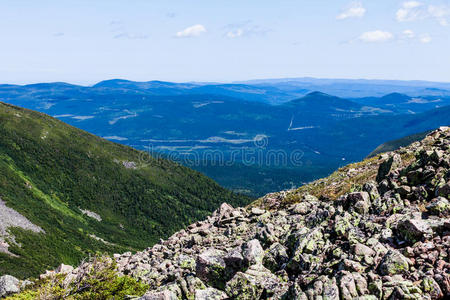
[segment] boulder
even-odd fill
[[[224,260],[227,266],[235,270],[238,270],[243,266],[244,262],[244,258],[242,254],[241,247],[237,247],[228,252],[224,258]]]
[[[178,298],[174,292],[168,290],[164,290],[164,291],[157,292],[153,291],[150,291],[146,293],[141,297],[137,300],[178,300]]]
[[[192,275],[188,275],[184,278],[180,279],[180,281],[179,281],[181,289],[183,293],[187,299],[193,299],[195,298],[195,294],[197,290],[202,290],[206,288],[205,284],[198,278]]]
[[[208,288],[204,289],[199,289],[195,291],[195,300],[218,300],[227,299],[228,297],[226,293],[222,291],[212,288]]]
[[[69,265],[62,264],[56,269],[56,273],[61,274],[67,274],[71,273],[74,269],[73,267]]]
[[[264,250],[261,245],[259,241],[255,239],[253,239],[245,244],[243,248],[243,254],[244,260],[248,265],[259,264],[257,263],[262,263],[264,255]]]
[[[265,267],[269,269],[273,272],[275,272],[282,268],[284,264],[288,262],[289,258],[286,247],[279,243],[276,243],[272,244],[264,257],[263,262]]]
[[[197,277],[215,287],[224,287],[226,279],[226,264],[224,260],[225,252],[215,249],[208,249],[200,254],[197,258],[196,263],[196,273]]]
[[[353,246],[353,251],[355,255],[360,256],[373,256],[377,253],[374,250],[364,244],[358,243]]]
[[[450,214],[450,203],[446,198],[442,197],[437,197],[432,200],[426,207],[428,211],[432,214],[440,216],[446,216]]]
[[[355,192],[347,195],[347,198],[351,209],[361,214],[366,214],[369,212],[370,204],[370,197],[369,193],[365,192]]]
[[[406,257],[396,250],[389,250],[383,258],[379,266],[379,271],[381,275],[391,275],[400,274],[408,272],[409,268],[410,262]]]
[[[263,215],[266,211],[266,210],[258,208],[259,207],[253,207],[251,210],[251,214],[257,216]]]
[[[450,182],[448,182],[444,184],[437,187],[435,192],[436,196],[441,196],[447,198],[447,199],[450,198]]]
[[[423,291],[431,296],[431,299],[439,299],[443,298],[444,295],[438,283],[430,276],[428,276],[423,279],[422,283],[422,287]]]
[[[346,300],[350,300],[358,297],[358,293],[355,281],[353,276],[350,272],[342,271],[338,276],[338,284],[340,292],[341,298],[342,299]]]
[[[399,222],[397,226],[397,229],[401,237],[410,242],[414,243],[423,239],[424,238],[429,238],[432,236],[433,232],[429,224],[425,220],[419,219],[406,219]]]
[[[20,283],[18,279],[12,276],[8,275],[5,275],[0,277],[0,298],[3,297],[8,296],[12,294],[20,292]]]
[[[377,182],[381,182],[388,174],[400,166],[402,161],[400,156],[399,154],[395,154],[391,156],[386,160],[380,164],[376,178]]]
[[[239,272],[228,282],[227,282],[225,290],[230,298],[235,299],[260,299],[263,294],[267,298],[279,299],[282,295],[286,293],[288,289],[287,283],[283,281],[260,264],[250,266],[245,272]]]

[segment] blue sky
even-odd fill
[[[450,82],[450,0],[412,1],[380,0],[353,1],[329,0],[141,0],[63,0],[57,1],[17,0],[0,0],[0,83],[22,83],[60,81],[83,84],[90,84],[104,79],[123,78],[142,81],[153,80],[184,81],[227,81],[264,78],[299,77],[344,78],[413,79]]]

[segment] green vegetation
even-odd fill
[[[95,257],[91,262],[86,271],[80,279],[77,278],[70,282],[67,282],[67,276],[63,274],[53,275],[38,281],[21,293],[7,298],[9,300],[53,299],[55,300],[62,299],[78,300],[91,299],[125,299],[126,296],[142,296],[148,289],[147,285],[129,276],[119,276],[116,271],[116,265],[109,257]]]
[[[17,228],[9,228],[16,242],[9,241],[9,250],[18,257],[0,253],[0,275],[7,274],[22,278],[36,275],[61,263],[76,265],[83,257],[100,252],[123,252],[143,249],[189,224],[205,217],[224,201],[236,206],[249,203],[250,199],[225,190],[212,180],[197,172],[165,159],[157,159],[137,150],[105,140],[40,113],[0,103],[0,198],[9,206],[43,229],[46,233],[35,233]],[[92,211],[102,216],[100,221],[83,214],[80,209]]]
[[[427,134],[431,132],[432,131],[427,131],[425,132],[411,135],[398,139],[384,143],[379,146],[373,151],[368,155],[368,157],[372,157],[385,152],[394,151],[400,148],[400,147],[404,147],[409,145],[414,142],[422,140]]]
[[[377,175],[378,169],[380,162],[377,156],[368,158],[360,162],[351,164],[338,169],[329,176],[312,182],[301,187],[290,191],[282,198],[281,204],[283,208],[294,203],[300,202],[304,199],[305,195],[311,195],[323,199],[335,200],[345,194],[352,192],[361,191],[363,184],[371,180],[375,180]],[[402,165],[405,166],[411,163],[415,160],[414,154],[409,152],[401,153]],[[253,202],[250,206],[264,206],[264,197]]]

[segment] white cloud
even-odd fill
[[[450,6],[446,5],[437,6],[433,5],[425,5],[424,3],[416,1],[406,1],[408,2],[403,2],[401,8],[397,10],[396,17],[398,22],[404,22],[421,20],[428,19],[433,19],[437,21],[440,25],[445,26],[449,25],[450,15]]]
[[[395,36],[390,32],[378,30],[374,31],[372,31],[366,32],[360,35],[359,40],[365,42],[371,43],[375,43],[386,42],[392,40]]]
[[[429,5],[428,8],[428,14],[437,21],[438,21],[440,25],[445,26],[447,26],[449,22],[450,16],[450,6],[437,6]]]
[[[415,37],[417,35],[413,32],[415,31],[409,30],[404,30],[403,33],[402,32],[404,38],[411,39]]]
[[[196,37],[206,32],[206,28],[202,25],[201,24],[197,24],[186,28],[183,30],[176,33],[176,37],[180,38],[187,37]]]
[[[433,39],[429,36],[431,35],[425,34],[421,36],[419,40],[422,43],[427,44],[431,42],[432,40]]]
[[[396,15],[397,21],[402,22],[408,21],[412,21],[423,18],[424,16],[423,7],[423,3],[416,1],[406,1],[408,2],[403,2],[402,7],[397,11]]]
[[[224,36],[228,38],[236,38],[258,36],[263,36],[267,34],[270,30],[267,29],[254,24],[253,25],[251,20],[246,20],[248,21],[241,22],[239,23],[229,24],[223,28],[226,30]]]
[[[366,10],[363,6],[361,2],[352,2],[348,7],[348,8],[335,18],[338,20],[342,20],[350,18],[361,18],[365,16]]]
[[[418,42],[426,44],[431,42],[432,40],[431,36],[427,33],[421,34],[419,35],[417,34],[413,31],[409,29],[403,31],[401,37],[400,35],[399,40],[407,41],[405,40],[412,41],[418,41]]]
[[[244,30],[240,28],[238,29],[227,32],[226,36],[229,38],[233,38],[242,37],[244,34]]]

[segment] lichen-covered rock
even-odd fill
[[[196,275],[202,280],[210,284],[215,287],[222,287],[225,285],[226,275],[226,265],[224,260],[225,252],[215,249],[209,249],[198,255],[196,263]]]
[[[400,280],[396,279],[396,280],[389,281],[383,284],[383,294],[382,299],[415,299],[419,300],[426,299],[423,295],[422,290],[415,284],[408,280]]]
[[[350,193],[348,196],[347,195],[351,210],[355,210],[357,212],[361,214],[365,214],[369,212],[370,204],[370,195],[366,192],[353,192],[355,193]]]
[[[422,286],[423,292],[424,292],[430,295],[431,299],[439,299],[443,297],[443,294],[441,289],[439,285],[431,276],[428,276],[424,278],[422,282]]]
[[[247,275],[239,271],[227,284],[225,289],[227,293],[230,297],[234,299],[249,300],[260,299],[263,292],[262,288]]]
[[[432,214],[440,216],[446,216],[450,215],[450,203],[446,198],[442,197],[438,197],[434,199],[426,206],[426,207],[428,211]]]
[[[425,238],[429,238],[432,236],[433,232],[429,224],[425,220],[408,218],[408,219],[403,220],[398,224],[397,229],[402,237],[408,241],[414,243],[421,240],[425,237]]]
[[[269,269],[273,272],[275,272],[283,268],[286,263],[288,262],[289,258],[286,247],[279,243],[276,243],[272,244],[264,257],[263,263],[265,267]]]
[[[393,154],[379,166],[377,177],[377,182],[381,182],[389,173],[399,167],[402,161],[400,155],[398,154]]]
[[[440,196],[444,197],[448,199],[450,198],[450,181],[437,187],[436,192],[436,196]]]
[[[392,275],[404,273],[408,272],[410,263],[408,259],[399,252],[396,250],[390,250],[383,258],[379,266],[380,273],[383,275]]]
[[[267,269],[259,264],[250,266],[245,272],[238,272],[227,284],[225,289],[228,295],[234,299],[259,299],[263,295],[268,298],[272,297],[276,299],[285,294],[288,288],[287,284],[281,280]]]

